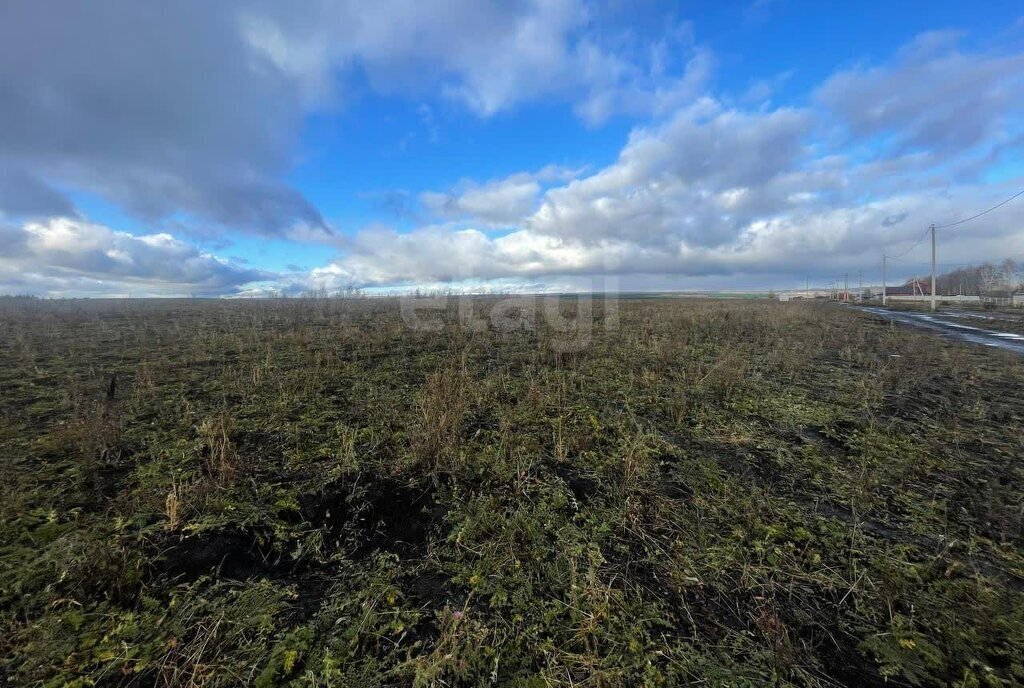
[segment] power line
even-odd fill
[[[981,217],[1009,203],[1019,197],[1024,196],[1024,188],[1022,190],[999,203],[973,216],[954,222],[943,225],[936,225],[935,230],[955,227],[966,223]],[[895,260],[900,258],[906,255],[915,249],[924,239],[930,230],[928,227],[922,234],[913,245],[901,253],[892,255],[886,254],[888,258]]]
[[[887,256],[890,258],[897,259],[901,257],[906,255],[918,246],[929,232],[931,228],[928,228],[910,248],[899,254]]]
[[[931,310],[935,311],[937,307],[937,269],[940,265],[936,259],[936,230],[953,228],[979,218],[1009,203],[1015,199],[1024,195],[1024,189],[1001,202],[973,216],[947,224],[938,226],[933,223],[911,246],[901,253],[890,256],[883,251],[883,290],[882,301],[884,306],[886,299],[886,280],[887,264],[889,259],[899,259],[911,252],[923,241],[926,236],[931,235],[931,277],[930,294]],[[908,260],[907,264],[916,264]]]
[[[980,264],[977,260],[973,262],[953,263],[937,263],[937,266],[945,268],[955,268],[976,267]],[[930,266],[930,261],[926,260],[912,261],[895,261],[890,257],[887,256],[890,262],[895,262],[900,264],[900,265],[913,267],[916,266]]]
[[[935,229],[944,229],[954,227],[976,219],[1003,206],[1024,194],[1024,190],[1022,190],[996,205],[991,207],[984,211],[975,215],[949,224],[936,226]]]

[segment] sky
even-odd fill
[[[586,291],[615,288],[627,291],[785,289],[827,284],[847,274],[878,284],[885,252],[892,282],[928,271],[929,242],[916,243],[930,223],[947,224],[970,216],[1024,189],[1024,8],[1016,2],[802,2],[794,0],[663,2],[652,0],[381,0],[371,3],[340,0],[140,3],[133,0],[6,0],[0,4],[0,293],[51,296],[254,296],[322,290]],[[940,269],[1024,256],[1024,199],[938,235]]]

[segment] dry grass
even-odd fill
[[[239,457],[231,438],[231,433],[233,426],[231,418],[225,413],[220,413],[203,421],[198,429],[199,442],[198,450],[203,459],[207,476],[217,485],[221,487],[228,487],[235,481],[240,469]]]
[[[458,468],[463,420],[469,404],[469,383],[464,356],[460,363],[447,365],[441,369],[428,375],[418,400],[419,420],[413,439],[413,452],[430,472],[452,472]]]
[[[641,298],[581,309],[566,301],[513,302],[487,297],[421,314],[437,327],[410,329],[397,302],[387,300],[173,301],[0,303],[0,673],[14,685],[318,686],[465,685],[609,686],[672,685],[884,686],[1017,685],[1024,681],[1024,515],[1019,507],[1024,486],[1024,366],[1020,360],[939,340],[827,305]],[[485,319],[497,307],[507,317],[500,328]],[[543,317],[557,304],[562,331]],[[585,347],[563,346],[583,329]]]

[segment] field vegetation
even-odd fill
[[[1018,356],[943,341],[833,304],[655,299],[598,302],[573,325],[591,333],[585,347],[568,347],[544,317],[467,323],[455,301],[411,327],[398,300],[284,299],[240,301],[1,301],[0,324],[0,678],[19,686],[784,686],[1024,686],[1024,364]],[[502,301],[478,297],[470,306],[484,315]]]

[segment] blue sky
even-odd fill
[[[162,11],[121,0],[100,3],[62,2],[64,12],[49,12],[26,0],[13,0],[0,13],[0,92],[12,94],[0,111],[0,290],[56,295],[185,294],[227,295],[342,288],[389,289],[444,286],[504,289],[587,289],[611,276],[625,289],[789,288],[861,270],[877,282],[882,252],[903,252],[928,223],[959,219],[1024,187],[1024,11],[1018,2],[826,3],[779,0],[703,3],[554,0],[370,4],[323,0],[292,8],[269,2],[179,3]],[[946,265],[1024,257],[1022,202],[942,239]],[[894,269],[901,279],[920,272],[927,256],[917,251]]]

